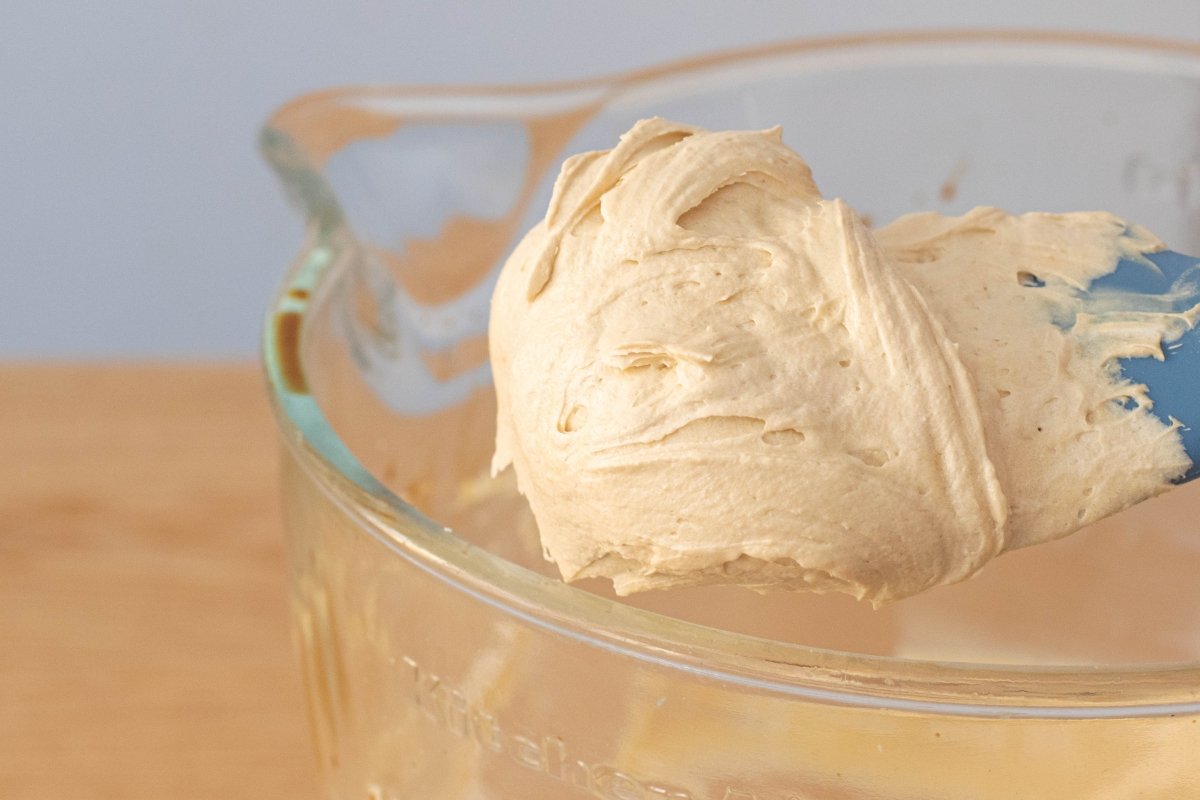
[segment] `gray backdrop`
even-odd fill
[[[903,28],[956,27],[1049,27],[1200,39],[1200,1],[1012,0],[1000,3],[741,0],[554,2],[524,0],[419,2],[293,0],[288,3],[218,0],[190,3],[137,0],[0,0],[0,359],[93,357],[186,358],[252,357],[256,348],[261,310],[300,240],[301,226],[255,151],[256,129],[269,112],[288,98],[313,89],[349,83],[488,83],[572,78],[641,66],[713,49],[812,35]]]

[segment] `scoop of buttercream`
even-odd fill
[[[565,579],[608,576],[618,593],[703,583],[845,592],[880,603],[966,578],[1007,548],[1045,541],[1159,491],[1190,465],[1174,432],[1143,411],[1114,408],[1116,376],[1103,342],[1082,346],[1073,328],[1054,324],[1090,279],[1113,269],[1119,258],[1159,246],[1154,238],[1106,214],[1012,216],[981,208],[959,219],[917,214],[874,234],[845,202],[821,198],[805,162],[782,143],[780,130],[717,133],[653,118],[639,123],[612,150],[575,155],[563,165],[545,218],[524,238],[502,271],[493,299],[489,340],[499,408],[494,472],[512,463],[537,520],[546,557],[557,563]],[[1135,481],[1115,480],[1080,464],[1135,457],[1146,467]],[[1022,271],[1063,278],[1033,300],[1016,275]]]

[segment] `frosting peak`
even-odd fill
[[[967,577],[1006,548],[1064,535],[1081,523],[1072,504],[1069,526],[1023,494],[1045,482],[1061,490],[1063,448],[1092,432],[1093,444],[1157,460],[1148,480],[1087,501],[1099,516],[1151,494],[1190,463],[1160,424],[1147,414],[1086,415],[1089,404],[1104,409],[1104,352],[1084,354],[1069,331],[1030,318],[1029,303],[1053,312],[1053,291],[1032,299],[1013,275],[1019,270],[1063,276],[1063,287],[1112,270],[1121,254],[1158,246],[1151,236],[1131,234],[1120,220],[1104,214],[1013,216],[983,208],[955,220],[927,214],[905,218],[875,235],[845,202],[821,198],[806,162],[782,143],[780,130],[717,133],[653,118],[639,123],[610,151],[574,155],[563,166],[545,219],[528,234],[505,266],[494,294],[490,338],[499,409],[495,471],[512,463],[537,520],[546,554],[567,578],[610,576],[619,594],[674,585],[731,581],[753,587],[843,591],[880,603]],[[1058,406],[1038,417],[1052,433],[1035,442],[1022,437],[1032,396],[1050,386]],[[1044,385],[1051,364],[1063,368]]]

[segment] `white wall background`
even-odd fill
[[[846,0],[559,1],[369,0],[266,2],[219,0],[192,3],[144,0],[0,0],[0,359],[99,357],[168,358],[252,357],[256,349],[261,310],[300,241],[301,226],[255,151],[257,128],[268,113],[287,99],[315,88],[352,83],[490,83],[579,77],[652,64],[714,49],[806,36],[884,29],[944,27],[1039,27],[1128,33],[1200,40],[1200,0],[1009,0],[1005,2]]]

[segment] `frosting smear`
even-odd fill
[[[610,577],[618,593],[704,583],[846,592],[879,604],[967,578],[1003,551],[1052,540],[1165,489],[1191,466],[1175,429],[1150,414],[1145,389],[1122,379],[1115,359],[1150,352],[1195,324],[1200,306],[1180,313],[1092,302],[1084,292],[1092,281],[1163,245],[1148,232],[1102,212],[1015,215],[980,207],[960,217],[916,213],[873,232],[844,201],[822,198],[804,161],[782,143],[780,131],[716,132],[654,118],[636,124],[612,150],[574,155],[563,165],[545,219],[530,231],[507,262],[494,293],[489,337],[499,410],[494,472],[512,464],[537,520],[545,553],[568,579]]]

